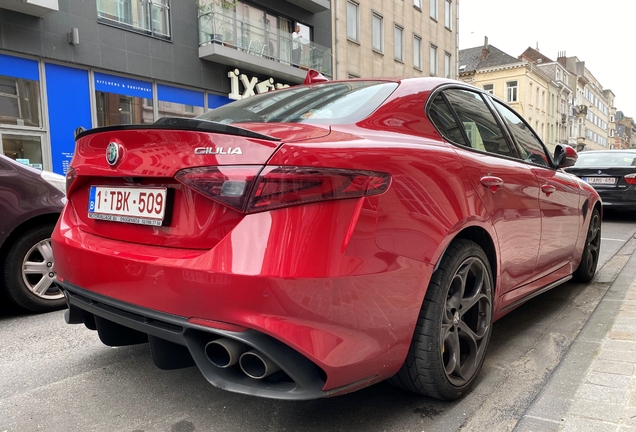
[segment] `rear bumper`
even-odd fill
[[[196,325],[183,318],[116,301],[80,288],[65,282],[61,282],[69,308],[64,315],[68,324],[84,323],[87,327],[98,331],[101,340],[107,345],[118,346],[149,342],[153,360],[160,369],[172,369],[196,365],[208,381],[216,387],[239,393],[279,399],[314,399],[339,393],[338,389],[326,392],[322,390],[325,384],[325,375],[317,366],[297,352],[273,338],[254,330],[235,332]],[[255,349],[274,361],[286,375],[279,374],[275,379],[256,380],[243,373],[238,366],[223,368],[215,366],[204,353],[207,343],[224,337],[237,341]]]

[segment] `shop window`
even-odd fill
[[[1,141],[2,153],[6,156],[26,165],[39,169],[43,169],[42,147],[41,138],[38,136],[32,136],[16,134],[11,134],[3,133],[1,136]]]
[[[4,76],[0,76],[0,124],[41,127],[39,83],[31,80]]]
[[[97,13],[99,19],[154,36],[169,39],[171,35],[170,30],[170,7],[169,0],[97,0]]]
[[[108,126],[138,124],[146,124],[155,122],[152,107],[144,103],[144,98],[116,94],[96,91],[97,119],[99,127]]]
[[[157,84],[158,106],[158,111],[159,117],[169,117],[192,118],[204,113],[204,94],[198,91],[169,86],[161,84]]]
[[[134,124],[146,124],[154,122],[154,115],[152,103],[152,85],[148,82],[110,75],[95,72],[95,89],[98,126],[108,126]]]

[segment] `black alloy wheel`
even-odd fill
[[[484,361],[491,334],[493,311],[493,296],[494,286],[491,268],[487,257],[482,248],[473,241],[458,238],[449,246],[438,268],[431,279],[419,317],[412,343],[405,362],[398,374],[391,378],[391,382],[405,389],[439,399],[450,400],[459,398],[472,386],[480,371]]]
[[[587,282],[591,281],[595,274],[598,263],[600,250],[601,238],[601,219],[599,211],[595,208],[592,213],[587,232],[586,240],[580,264],[573,274],[573,279],[578,282]]]

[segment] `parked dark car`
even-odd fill
[[[636,150],[609,150],[605,151],[595,151],[581,152],[575,165],[565,170],[578,176],[595,188],[601,197],[604,208],[618,210],[636,210]]]
[[[165,369],[196,365],[212,384],[229,391],[281,399],[310,399],[347,393],[386,379],[403,388],[439,399],[457,399],[475,383],[485,357],[493,322],[531,298],[570,279],[588,283],[594,276],[598,261],[602,210],[598,195],[590,185],[560,169],[574,164],[576,150],[559,144],[552,156],[527,123],[509,107],[477,88],[442,78],[368,79],[313,83],[308,84],[261,94],[212,110],[194,119],[163,118],[154,124],[98,128],[78,133],[74,158],[68,172],[68,203],[52,236],[58,279],[68,299],[67,323],[87,325],[109,347],[149,342],[154,363]]]
[[[0,211],[3,215],[0,219],[0,280],[2,284],[0,294],[3,298],[25,309],[35,312],[44,312],[58,309],[65,306],[64,296],[55,282],[51,244],[51,234],[66,201],[65,194],[65,177],[51,172],[38,170],[17,162],[0,154]]]

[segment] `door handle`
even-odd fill
[[[556,190],[555,186],[549,184],[545,184],[541,186],[542,193],[543,191],[548,197],[552,192],[553,194]]]
[[[485,177],[481,177],[480,181],[483,186],[488,187],[494,194],[498,189],[498,188],[504,184],[503,180],[501,178],[492,176],[483,176]]]

